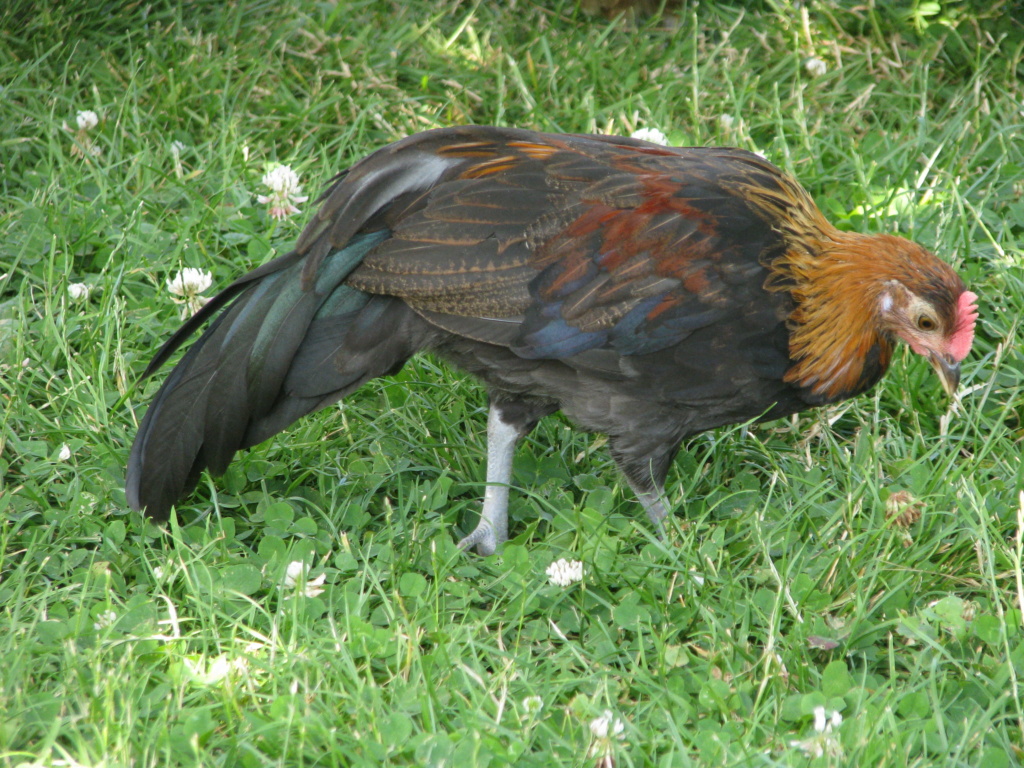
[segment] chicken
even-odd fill
[[[266,440],[306,414],[329,405],[376,377],[394,374],[417,352],[428,350],[482,380],[489,393],[486,487],[479,524],[459,545],[487,554],[507,539],[507,505],[515,444],[544,417],[560,410],[583,430],[606,433],[612,457],[658,529],[667,512],[663,481],[683,439],[719,426],[780,417],[853,397],[870,389],[884,375],[899,339],[930,361],[947,393],[954,393],[973,340],[977,300],[952,269],[921,246],[895,236],[846,233],[829,225],[800,184],[754,153],[736,149],[663,147],[632,139],[594,135],[556,135],[506,128],[467,126],[418,133],[375,152],[336,177],[294,249],[234,281],[180,328],[157,353],[144,375],[152,374],[208,318],[213,322],[170,373],[147,410],[130,453],[126,486],[128,503],[160,521],[195,485],[203,468],[222,474],[236,452]]]

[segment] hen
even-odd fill
[[[597,135],[554,135],[514,129],[470,126],[418,133],[375,152],[335,179],[294,249],[231,283],[163,345],[145,372],[151,375],[206,319],[214,322],[180,360],[150,405],[133,445],[127,471],[127,501],[156,519],[166,519],[173,504],[193,489],[204,467],[220,475],[237,452],[272,436],[306,414],[335,402],[373,378],[396,373],[412,355],[427,349],[482,380],[489,392],[487,482],[479,526],[459,543],[489,554],[507,538],[507,503],[515,444],[545,416],[559,410],[582,429],[606,433],[612,455],[656,526],[667,513],[662,489],[669,465],[685,437],[723,425],[781,417],[855,396],[870,389],[886,371],[898,339],[932,363],[947,393],[954,393],[975,332],[976,299],[952,269],[918,244],[893,236],[844,233],[829,224],[800,185],[756,154],[736,149],[662,147],[637,140]]]

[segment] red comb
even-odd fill
[[[957,322],[948,346],[949,353],[958,361],[962,361],[970,351],[973,342],[975,325],[978,316],[977,295],[970,291],[966,291],[958,298],[957,313]]]

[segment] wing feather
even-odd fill
[[[760,212],[743,199],[743,180],[766,175],[764,161],[740,150],[665,148],[613,137],[529,134],[509,129],[488,129],[485,139],[450,133],[445,141],[416,150],[442,159],[417,173],[403,167],[378,174],[401,189],[423,182],[424,174],[440,174],[437,183],[397,211],[379,213],[393,231],[346,280],[356,289],[400,297],[432,325],[478,340],[506,346],[525,358],[564,358],[604,348],[622,355],[644,355],[662,350],[737,313],[744,303],[764,301],[765,254],[778,248],[780,238]],[[378,196],[368,193],[326,215],[336,218],[349,210],[369,211],[379,205]]]

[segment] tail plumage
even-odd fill
[[[334,402],[372,378],[395,371],[423,344],[422,322],[398,299],[364,293],[342,282],[373,247],[389,236],[387,230],[354,236],[343,249],[326,254],[311,285],[303,275],[303,260],[289,253],[228,287],[163,346],[146,373],[154,371],[207,318],[221,310],[206,333],[193,344],[164,383],[147,412],[133,446],[127,470],[126,494],[129,504],[157,519],[166,519],[172,504],[194,488],[204,467],[221,475],[236,452],[263,441],[308,413]]]

